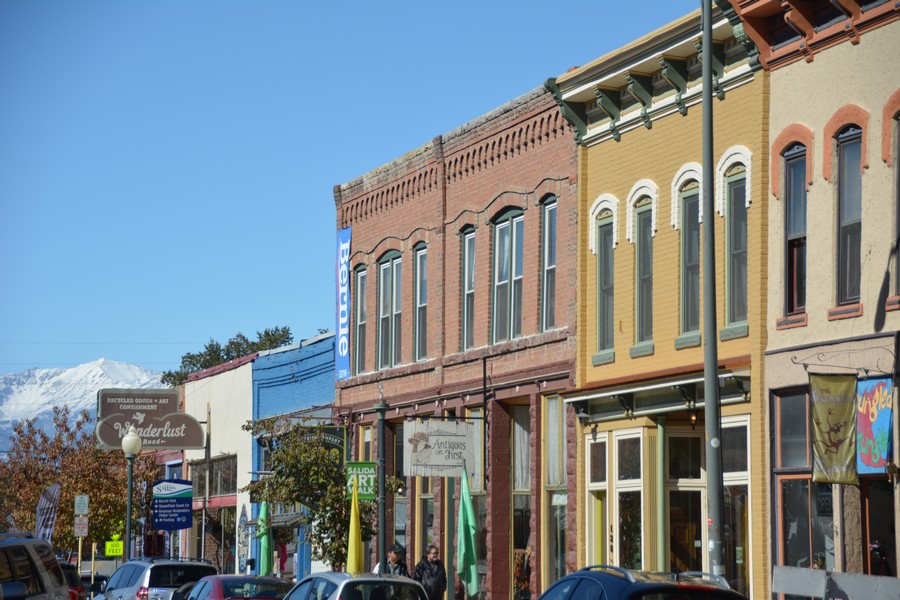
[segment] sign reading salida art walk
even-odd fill
[[[194,417],[179,411],[177,394],[176,390],[132,389],[109,389],[98,390],[97,418],[98,422],[95,431],[98,449],[111,450],[121,449],[121,441],[131,425],[134,425],[145,449],[197,449],[205,447],[202,427]]]
[[[462,475],[464,464],[471,473],[475,466],[476,449],[475,434],[475,424],[470,422],[428,419],[421,421],[407,421],[404,426],[404,434],[408,437],[405,441],[404,468],[407,475],[417,476],[458,477]]]

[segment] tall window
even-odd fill
[[[565,415],[566,409],[564,401],[558,396],[546,398],[545,444],[546,442],[546,483],[545,494],[547,505],[545,528],[547,539],[547,554],[543,559],[547,567],[547,584],[552,583],[566,574],[566,545],[567,531],[566,510],[568,506],[568,497],[566,489],[566,444],[567,436]]]
[[[638,202],[636,214],[636,248],[637,254],[636,263],[636,343],[652,341],[652,323],[653,260],[652,215],[650,198],[644,198]]]
[[[806,256],[807,234],[806,224],[807,202],[806,167],[807,154],[805,145],[795,144],[783,153],[785,177],[785,246],[786,250],[785,263],[786,279],[785,283],[786,315],[804,313],[806,301]]]
[[[724,491],[725,496],[723,520],[725,524],[723,542],[723,560],[725,567],[725,574],[732,587],[746,596],[750,597],[750,544],[749,525],[750,521],[749,500],[749,479],[750,471],[748,421],[743,417],[722,419],[722,463]]]
[[[523,243],[524,217],[518,212],[503,217],[495,223],[494,254],[494,342],[506,341],[521,335],[521,320],[523,289]]]
[[[549,330],[555,326],[556,271],[557,257],[557,238],[556,234],[557,230],[556,224],[557,220],[557,203],[553,200],[545,203],[543,210],[544,219],[543,244],[542,311],[542,330]]]
[[[366,293],[367,271],[363,268],[356,272],[355,300],[354,298],[355,312],[354,359],[355,374],[361,373],[365,372],[366,324],[367,319],[366,314]]]
[[[424,246],[415,250],[415,302],[416,306],[415,319],[415,360],[421,360],[427,356],[427,250]]]
[[[512,414],[513,504],[513,576],[516,592],[522,592],[521,596],[526,598],[530,590],[530,551],[534,545],[531,539],[531,459],[531,435],[529,406],[512,406]]]
[[[735,165],[726,174],[727,208],[727,253],[728,261],[726,274],[727,282],[727,320],[728,324],[747,322],[748,293],[748,274],[747,270],[748,232],[746,197],[746,168],[742,165]]]
[[[861,243],[861,130],[858,126],[852,125],[843,130],[837,137],[838,157],[838,304],[850,304],[859,302],[861,269],[860,261]]]
[[[469,231],[463,234],[462,278],[463,282],[462,313],[462,350],[474,347],[475,285],[475,231]]]
[[[616,487],[615,507],[616,515],[616,546],[618,550],[617,565],[630,569],[641,569],[643,564],[642,553],[642,442],[639,432],[620,432],[615,435],[614,452]]]
[[[614,271],[613,220],[611,211],[604,211],[600,216],[597,226],[598,300],[598,315],[597,348],[599,352],[613,350],[614,334]]]
[[[607,448],[606,433],[592,432],[585,440],[589,476],[587,484],[586,520],[587,524],[587,564],[609,564],[608,553],[607,549],[609,542],[607,507]]]
[[[699,185],[695,180],[682,187],[681,206],[682,204],[681,269],[682,313],[681,326],[681,333],[690,333],[699,331],[700,307],[700,234],[699,211]]]
[[[773,457],[777,516],[774,520],[777,549],[776,564],[780,565],[833,570],[835,566],[834,514],[832,484],[813,482],[811,474],[812,453],[809,426],[810,421],[808,395],[803,390],[776,395],[773,400],[775,439],[773,446]]]
[[[379,301],[378,305],[379,317],[378,329],[379,343],[379,353],[378,360],[379,368],[391,367],[400,363],[401,357],[401,319],[402,297],[402,263],[399,253],[392,253],[379,264]]]

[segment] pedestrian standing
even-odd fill
[[[383,571],[384,574],[391,574],[409,577],[408,567],[402,557],[405,550],[402,545],[395,542],[388,551],[388,559],[386,567]],[[381,574],[382,570],[379,562],[372,571],[376,574]]]
[[[437,546],[433,544],[427,547],[425,556],[416,566],[414,571],[413,578],[421,583],[425,590],[429,600],[441,600],[447,586],[446,572],[443,564],[439,559],[439,550]]]

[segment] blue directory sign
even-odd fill
[[[155,482],[153,486],[153,497],[152,508],[154,529],[171,531],[190,528],[192,524],[192,482],[188,480],[176,479],[168,479]]]

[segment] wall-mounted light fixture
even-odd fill
[[[634,415],[634,403],[632,394],[624,394],[620,395],[614,395],[613,398],[617,400],[622,408],[626,417],[631,419]]]
[[[575,403],[576,411],[575,415],[579,422],[582,426],[586,425],[590,418],[590,414],[586,411],[587,401],[584,401]]]
[[[690,412],[690,421],[692,430],[694,430],[697,422],[697,410],[693,408]]]
[[[743,376],[733,375],[727,378],[732,381],[736,386],[742,395],[744,400],[748,400],[750,392],[750,376]]]

